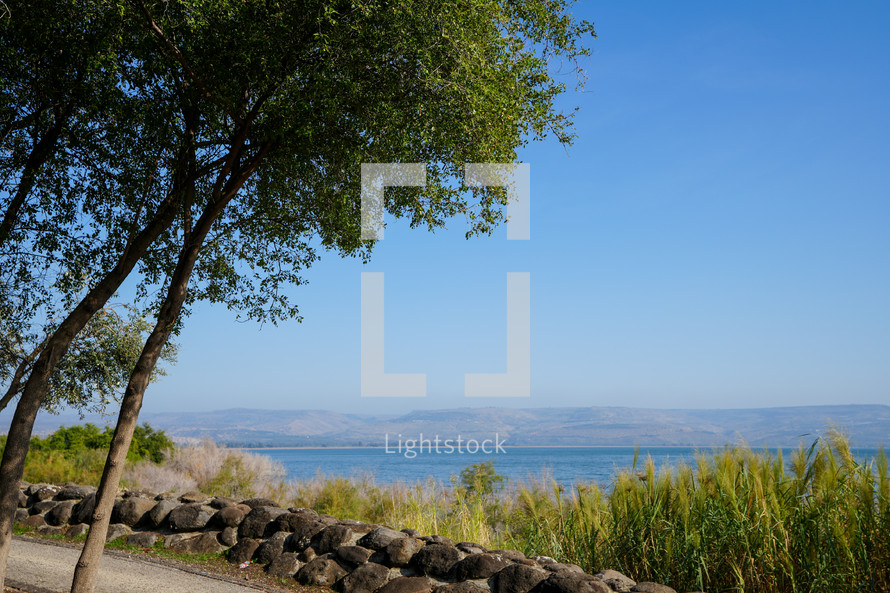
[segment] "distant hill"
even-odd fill
[[[510,446],[528,445],[595,446],[615,445],[682,446],[718,446],[746,441],[753,446],[796,446],[802,441],[808,443],[832,426],[848,434],[856,446],[869,447],[890,444],[890,405],[837,405],[746,409],[679,409],[669,410],[611,407],[547,408],[467,408],[413,412],[391,416],[347,414],[317,410],[276,410],[234,409],[193,413],[146,413],[140,418],[179,441],[209,437],[220,443],[243,446],[382,446],[387,433],[391,443],[400,436],[416,439],[421,432],[425,438],[492,438],[496,432]],[[35,432],[49,432],[59,425],[83,422],[76,416],[54,416],[41,414]],[[87,417],[84,421],[113,424],[114,418]]]

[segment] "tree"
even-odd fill
[[[69,350],[61,360],[50,380],[49,392],[43,402],[43,409],[54,412],[63,407],[100,412],[112,401],[119,401],[138,358],[145,335],[151,328],[151,324],[130,305],[121,305],[116,308],[101,309],[74,339]],[[32,363],[41,350],[43,342],[27,345],[26,338],[0,317],[0,385],[7,385],[6,391],[0,400],[0,411],[6,408],[23,389],[22,379],[27,377]],[[169,362],[175,362],[177,345],[171,341],[166,344],[161,356]],[[166,374],[164,367],[156,367],[152,379]],[[42,330],[43,339],[53,333],[51,326]],[[127,314],[126,318],[117,309],[123,309]]]
[[[9,436],[30,431],[36,404],[46,393],[47,375],[58,363],[56,351],[69,347],[71,331],[79,331],[138,262],[148,285],[163,286],[158,317],[126,389],[97,504],[90,537],[104,539],[105,508],[120,476],[121,452],[126,452],[150,374],[166,341],[178,328],[183,310],[199,299],[224,303],[252,318],[276,321],[299,313],[279,289],[286,283],[300,283],[300,272],[318,258],[318,249],[367,257],[370,248],[360,241],[360,165],[364,162],[428,162],[427,187],[387,190],[386,211],[431,229],[442,225],[447,217],[461,213],[471,219],[473,232],[486,233],[498,222],[505,195],[496,189],[478,189],[467,195],[458,182],[466,162],[511,162],[519,145],[551,133],[564,142],[571,140],[571,115],[558,112],[552,102],[565,88],[549,75],[548,58],[563,58],[572,62],[586,51],[582,43],[593,27],[568,15],[568,2],[547,0],[497,1],[312,2],[202,1],[164,3],[162,10],[135,0],[123,8],[124,20],[141,25],[145,35],[132,33],[128,64],[136,70],[128,87],[135,96],[155,96],[154,107],[167,109],[168,117],[156,116],[175,129],[179,150],[170,159],[164,192],[149,216],[141,217],[117,264],[91,288],[54,335],[55,342],[37,359],[24,389]],[[20,452],[10,455],[12,437],[0,468],[0,552],[2,556],[4,521],[11,519],[15,499],[4,490],[19,479]],[[87,542],[75,576],[74,591],[91,591],[101,547]]]
[[[468,494],[481,498],[487,498],[497,493],[503,486],[505,478],[496,472],[493,459],[475,464],[472,464],[461,470],[459,478],[461,486]]]
[[[0,465],[0,582],[1,588],[12,531],[12,511],[35,416],[51,391],[57,367],[77,361],[65,355],[85,327],[103,309],[155,239],[174,222],[182,198],[181,181],[185,176],[182,141],[164,118],[170,115],[148,88],[138,86],[142,74],[123,50],[133,51],[134,39],[117,7],[99,0],[79,2],[12,3],[0,22],[0,67],[4,100],[0,118],[0,196],[4,221],[0,238],[0,312],[13,342],[26,335],[37,347],[26,363],[27,376],[19,377],[21,388]],[[52,330],[45,337],[33,329],[42,322]]]

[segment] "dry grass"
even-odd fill
[[[178,448],[160,465],[149,462],[141,462],[130,467],[124,475],[128,485],[160,491],[182,492],[195,489],[221,496],[230,496],[236,498],[248,498],[256,496],[274,497],[279,495],[286,473],[283,466],[265,456],[253,454],[241,450],[220,447],[210,440],[205,440],[200,445]]]

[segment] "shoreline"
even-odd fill
[[[709,452],[715,449],[734,448],[736,445],[708,445],[704,446],[690,445],[513,445],[505,444],[503,448],[508,449],[630,449],[639,448],[641,451],[645,449],[695,449],[704,452]],[[348,446],[344,445],[330,446],[282,446],[260,447],[246,447],[245,446],[225,446],[227,448],[249,451],[278,450],[313,450],[317,451],[326,450],[384,450],[387,446]],[[798,449],[798,445],[785,445],[783,446],[750,446],[751,451]],[[851,446],[851,451],[876,451],[882,448],[881,446]]]
[[[504,448],[509,449],[606,449],[632,448],[639,447],[640,449],[649,448],[679,448],[677,449],[699,448],[692,445],[506,445],[505,443]],[[230,448],[239,448],[245,450],[363,450],[386,449],[386,446],[339,446],[285,446],[263,447],[227,447]]]

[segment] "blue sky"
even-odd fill
[[[305,322],[262,327],[237,321],[225,308],[199,307],[185,325],[178,364],[147,392],[146,411],[217,409],[233,407],[326,409],[365,413],[486,405],[529,406],[749,407],[843,403],[890,403],[890,35],[890,5],[881,2],[809,3],[617,2],[582,2],[578,11],[597,25],[585,91],[566,95],[564,106],[580,105],[576,144],[567,150],[552,140],[522,150],[521,160],[531,165],[531,240],[507,242],[504,228],[490,238],[466,241],[460,221],[434,236],[391,220],[369,266],[325,256],[307,276],[311,283],[292,292]],[[531,273],[531,398],[468,399],[463,396],[464,373],[504,372],[506,272]],[[363,271],[385,273],[386,372],[427,373],[427,398],[376,399],[360,397],[360,276]]]

